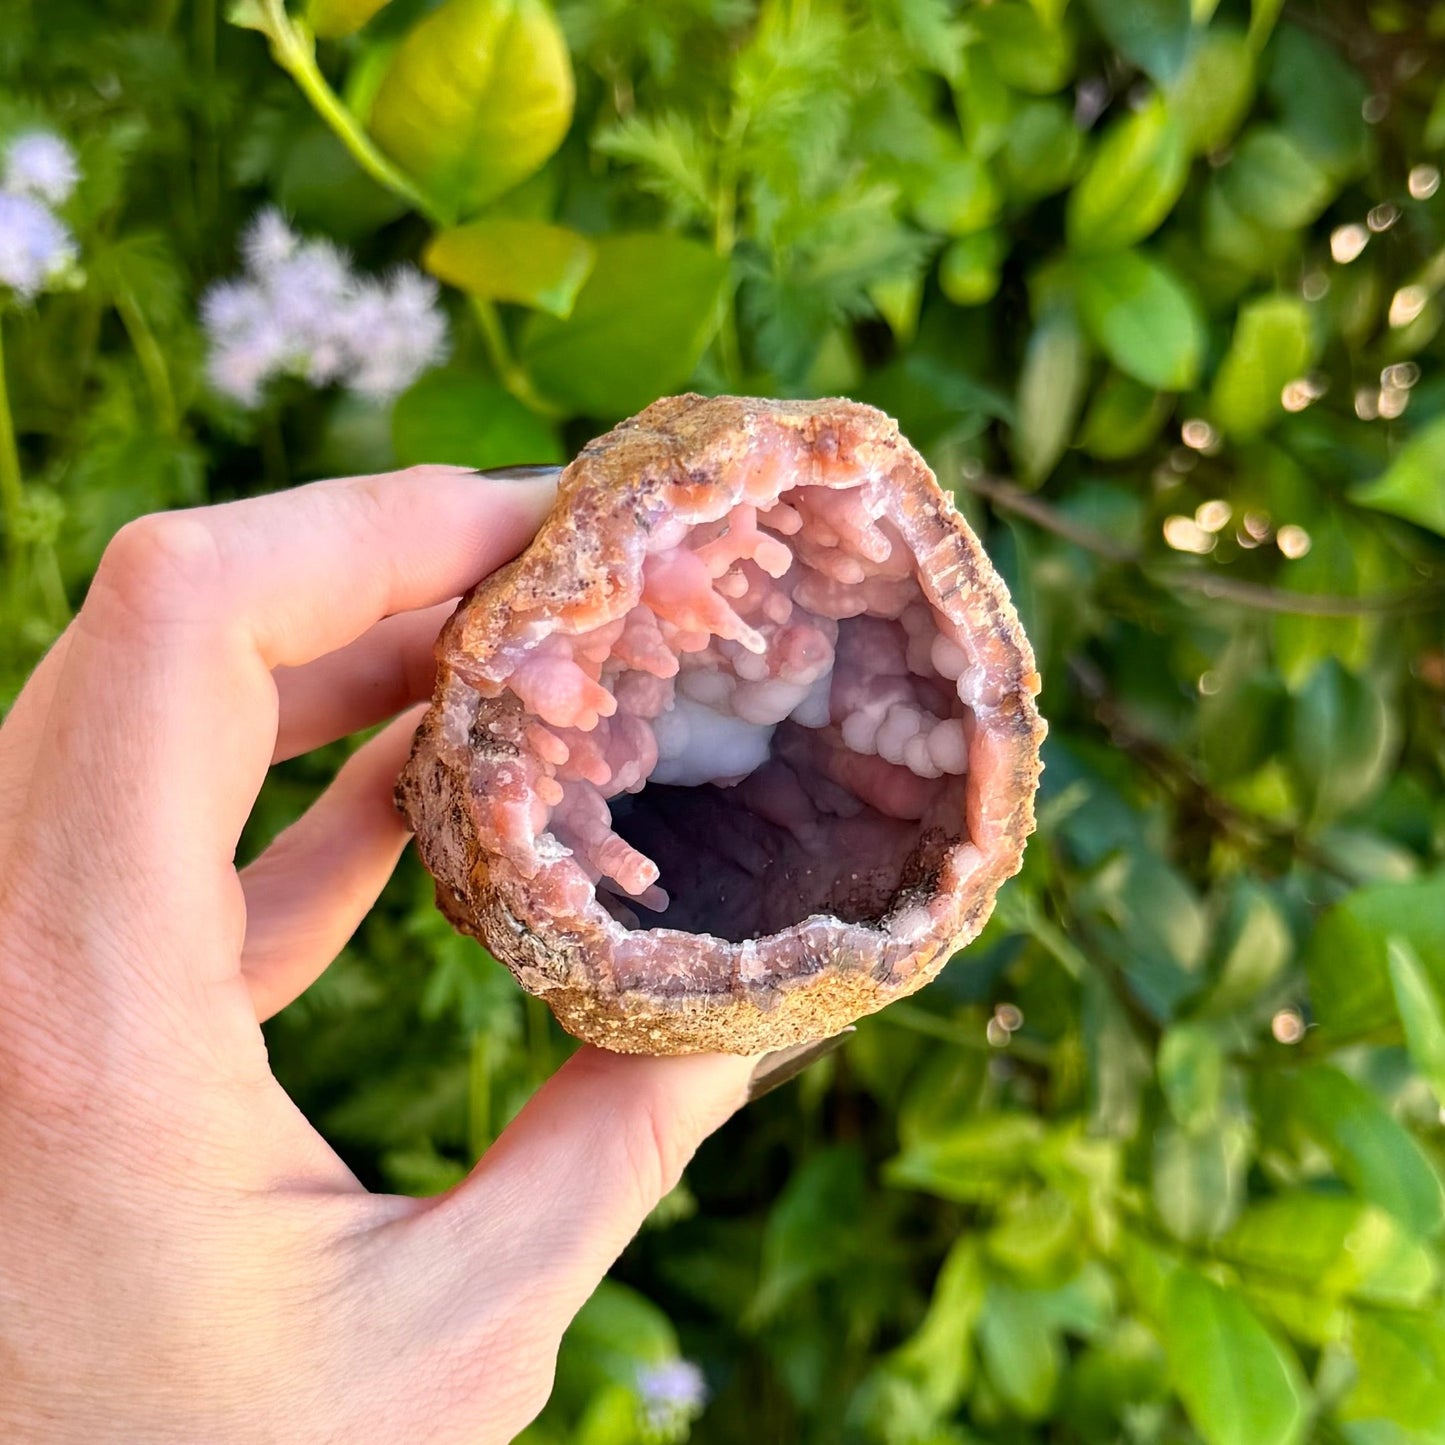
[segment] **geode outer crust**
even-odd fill
[[[663,399],[588,446],[563,473],[557,503],[527,551],[469,592],[437,641],[437,690],[398,786],[398,798],[437,886],[438,905],[457,929],[477,937],[579,1038],[611,1050],[657,1054],[721,1051],[751,1054],[823,1037],[923,986],[984,926],[1000,885],[1018,870],[1033,814],[1044,726],[1032,701],[1040,686],[1032,654],[1005,589],[970,529],[893,421],[875,409],[844,400],[782,402],[692,395]],[[580,634],[616,619],[637,601],[648,538],[666,519],[707,507],[713,494],[748,474],[751,457],[781,449],[825,475],[850,468],[883,478],[896,502],[889,516],[915,555],[918,584],[972,658],[973,733],[966,787],[966,836],[950,846],[919,850],[885,916],[857,923],[815,914],[781,933],[739,942],[666,928],[626,930],[603,910],[577,870],[539,848],[534,860],[497,849],[498,811],[524,797],[538,818],[526,709],[500,682],[496,660],[555,630]]]

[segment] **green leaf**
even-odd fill
[[[1286,1088],[1296,1119],[1327,1153],[1340,1176],[1357,1193],[1392,1215],[1418,1237],[1435,1236],[1445,1224],[1445,1199],[1440,1180],[1426,1153],[1406,1128],[1396,1120],[1372,1092],[1337,1069],[1321,1066],[1300,1072]]]
[[[1014,1198],[1002,1219],[989,1233],[986,1239],[987,1256],[1016,1279],[1047,1284],[1058,1279],[1060,1262],[1078,1263],[1073,1249],[1079,1239],[1079,1220],[1068,1198],[1059,1190],[1045,1189],[1035,1194]]]
[[[1328,174],[1282,129],[1256,127],[1247,132],[1227,166],[1220,173],[1220,187],[1231,205],[1244,219],[1271,230],[1295,230],[1315,221],[1333,196],[1337,187]]]
[[[380,146],[418,181],[424,190],[453,217],[468,215],[537,171],[560,145],[571,121],[575,85],[566,46],[553,15],[542,0],[450,0],[421,18],[397,47],[372,103],[368,126]]]
[[[1160,1042],[1157,1065],[1160,1083],[1171,1114],[1185,1132],[1198,1133],[1212,1127],[1218,1120],[1224,1082],[1224,1054],[1216,1035],[1204,1025],[1185,1023],[1168,1029]]]
[[[1300,1438],[1306,1417],[1306,1386],[1294,1356],[1271,1334],[1239,1296],[1190,1269],[1179,1269],[1168,1283],[1166,1311],[1158,1321],[1176,1386],[1192,1421],[1208,1445],[1289,1445]]]
[[[1182,1241],[1195,1242],[1214,1238],[1227,1229],[1237,1216],[1245,1195],[1244,1171],[1248,1156],[1244,1138],[1237,1128],[1219,1128],[1195,1134],[1168,1122],[1154,1132],[1153,1151],[1152,1196],[1156,1212],[1169,1232]]]
[[[1267,53],[1266,92],[1281,116],[1283,127],[1306,155],[1337,180],[1362,170],[1369,156],[1371,128],[1361,112],[1371,88],[1359,70],[1347,59],[1344,49],[1292,22],[1281,27]]]
[[[1254,52],[1246,37],[1237,31],[1214,26],[1198,37],[1187,63],[1169,92],[1170,106],[1184,136],[1186,146],[1192,154],[1203,154],[1219,150],[1229,142],[1248,112],[1254,98],[1256,82]]]
[[[1282,911],[1272,894],[1253,879],[1242,878],[1232,890],[1216,938],[1215,982],[1196,1011],[1199,1017],[1220,1018],[1267,1000],[1270,988],[1288,965],[1293,951],[1293,938]]]
[[[1189,170],[1189,157],[1183,133],[1162,96],[1156,95],[1148,105],[1113,124],[1098,144],[1081,179],[1067,198],[1066,227],[1070,248],[1080,252],[1120,250],[1155,232],[1181,195]]]
[[[324,39],[344,37],[358,31],[391,0],[308,0],[306,11],[307,22],[317,36]]]
[[[563,318],[569,315],[594,262],[595,251],[590,241],[571,230],[539,221],[504,218],[486,218],[437,233],[423,254],[423,264],[434,276],[471,294],[488,300],[520,303]]]
[[[1019,379],[1017,403],[1017,424],[1012,433],[1012,449],[1020,480],[1033,487],[1048,477],[1063,454],[1073,434],[1088,375],[1088,348],[1072,306],[1048,306],[1029,338]]]
[[[997,217],[1001,199],[998,186],[989,168],[984,162],[964,153],[954,154],[929,174],[912,194],[913,211],[920,225],[929,230],[949,236],[967,235],[987,229]]]
[[[757,1293],[749,1309],[749,1319],[758,1324],[771,1318],[804,1286],[848,1268],[857,1251],[859,1222],[863,1206],[864,1182],[861,1157],[855,1147],[837,1146],[814,1155],[794,1174],[769,1215],[764,1235]]]
[[[1342,1037],[1381,1027],[1396,1016],[1388,963],[1387,941],[1393,936],[1404,940],[1431,975],[1436,992],[1445,992],[1445,873],[1424,880],[1359,888],[1324,914],[1312,933],[1305,955],[1312,1005],[1320,1026]]]
[[[894,1187],[918,1189],[945,1198],[968,1201],[997,1197],[1011,1180],[1026,1172],[1044,1134],[1040,1119],[1018,1113],[997,1113],[964,1120],[946,1133],[916,1143],[884,1165],[883,1180]]]
[[[1405,938],[1393,935],[1386,943],[1390,977],[1396,1003],[1405,1031],[1407,1045],[1412,1059],[1423,1077],[1429,1082],[1441,1107],[1445,1109],[1445,999],[1415,950]]]
[[[1061,89],[1072,76],[1074,68],[1073,44],[1065,25],[1049,22],[1029,0],[999,0],[995,4],[973,8],[968,15],[969,24],[984,38],[998,75],[1011,86],[1028,93],[1046,95]]]
[[[1197,382],[1205,346],[1204,322],[1195,297],[1164,264],[1134,251],[1077,258],[1074,269],[1081,317],[1098,345],[1119,369],[1140,382],[1160,390],[1183,391]]]
[[[1296,295],[1276,294],[1252,300],[1240,307],[1231,344],[1216,376],[1211,397],[1211,412],[1223,433],[1240,439],[1255,436],[1283,415],[1281,397],[1284,385],[1304,375],[1313,359],[1315,348],[1310,312],[1306,303]]]
[[[523,329],[519,354],[540,390],[576,411],[603,418],[625,416],[688,380],[717,325],[728,269],[726,259],[694,241],[663,233],[612,234],[597,239],[595,267],[567,320],[534,314]]]
[[[952,1245],[937,1275],[929,1308],[917,1330],[885,1360],[885,1369],[909,1380],[922,1392],[931,1410],[941,1415],[954,1410],[963,1397],[972,1372],[971,1337],[985,1301],[985,1284],[976,1240],[965,1234]]]
[[[987,301],[997,292],[1000,281],[1000,270],[1005,252],[1004,240],[997,230],[987,230],[952,240],[945,249],[940,260],[938,285],[947,299],[959,306],[975,306]]]
[[[1354,1319],[1350,1344],[1358,1374],[1354,1388],[1341,1404],[1340,1415],[1347,1419],[1378,1419],[1392,1422],[1403,1430],[1422,1433],[1407,1436],[1411,1445],[1432,1445],[1445,1435],[1445,1321],[1439,1309],[1430,1314],[1359,1310]]]
[[[1087,0],[1087,5],[1100,29],[1111,45],[1161,84],[1173,80],[1183,65],[1190,46],[1193,19],[1190,0]]]
[[[1290,765],[1307,821],[1313,824],[1335,818],[1366,802],[1383,783],[1394,755],[1399,727],[1379,689],[1371,679],[1350,674],[1332,657],[1318,665],[1294,702],[1290,731]]]
[[[1080,432],[1079,446],[1100,460],[1119,460],[1138,455],[1154,440],[1168,415],[1169,397],[1118,372],[1111,370],[1092,398]]]
[[[1355,502],[1405,519],[1445,536],[1445,417],[1438,417],[1414,434],[1401,449],[1385,472],[1375,479],[1352,490],[1349,497]]]
[[[998,160],[1008,193],[1012,198],[1029,201],[1051,194],[1067,186],[1073,178],[1083,146],[1082,135],[1068,106],[1054,99],[1040,99],[1023,102],[1011,122]]]
[[[1000,1282],[991,1282],[978,1328],[979,1351],[995,1390],[1019,1416],[1027,1420],[1042,1420],[1048,1413],[1064,1362],[1062,1343],[1036,1292],[1018,1289]]]
[[[1214,1254],[1243,1268],[1282,1278],[1323,1298],[1347,1298],[1387,1305],[1418,1305],[1426,1302],[1439,1280],[1440,1270],[1428,1248],[1408,1234],[1401,1224],[1378,1207],[1338,1193],[1297,1191],[1253,1204],[1227,1234],[1214,1245]]]
[[[1248,39],[1252,49],[1257,53],[1263,49],[1271,34],[1278,17],[1283,8],[1284,0],[1251,0]]]
[[[481,378],[449,371],[434,371],[423,377],[398,399],[392,413],[393,443],[398,467],[435,462],[481,468],[518,464],[563,461],[563,450],[553,429],[508,393]]]

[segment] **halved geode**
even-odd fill
[[[680,396],[660,401],[587,447],[563,473],[557,503],[526,552],[470,592],[439,637],[437,689],[397,792],[453,925],[481,939],[575,1036],[612,1050],[664,1054],[714,1050],[751,1054],[826,1035],[924,985],[985,923],[1000,884],[1017,871],[1032,821],[1042,735],[1034,659],[1004,588],[970,529],[890,418],[861,404]]]

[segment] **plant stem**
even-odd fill
[[[405,201],[439,228],[451,224],[454,218],[444,213],[441,207],[379,151],[323,75],[316,61],[314,39],[303,23],[287,15],[283,0],[265,0],[269,36],[275,61],[291,75],[316,112],[340,140],[365,173]]]
[[[492,301],[470,294],[470,300],[490,362],[503,385],[513,396],[541,415],[552,417],[561,415],[560,410],[537,392],[526,372],[514,359],[496,307]]]
[[[4,522],[6,549],[12,567],[18,567],[20,554],[19,539],[24,502],[23,487],[17,444],[6,384],[3,342],[3,331],[0,331],[0,513]]]
[[[115,296],[115,305],[130,340],[150,392],[160,427],[168,435],[175,435],[178,424],[176,405],[164,354],[133,294],[123,287]]]

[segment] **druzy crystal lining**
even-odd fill
[[[899,502],[879,472],[828,460],[781,436],[715,480],[695,506],[652,517],[603,609],[577,617],[555,616],[530,626],[469,679],[481,696],[519,705],[524,714],[510,788],[479,798],[488,843],[526,876],[570,858],[620,926],[633,929],[676,921],[688,929],[696,907],[670,899],[664,859],[632,844],[614,823],[614,802],[656,786],[738,788],[733,824],[745,813],[794,834],[795,851],[813,853],[814,886],[800,891],[783,858],[751,859],[758,887],[791,884],[799,910],[775,926],[799,923],[809,910],[859,915],[843,894],[870,893],[863,915],[883,916],[924,833],[940,830],[951,844],[964,833],[964,784],[978,707],[998,700],[984,660],[971,658],[967,634],[928,601],[915,557],[890,512]],[[504,741],[519,731],[513,706],[465,722]],[[707,929],[738,938],[755,935],[748,900],[737,900],[738,926]],[[746,871],[750,850],[734,837],[730,860]],[[717,855],[717,839],[704,834],[691,841],[699,852]],[[832,845],[846,837],[853,846],[845,857]]]
[[[985,920],[999,883],[1015,870],[1031,821],[1041,725],[1031,700],[1039,682],[1016,618],[980,547],[918,456],[883,414],[852,403],[667,398],[586,448],[563,475],[557,506],[526,553],[467,598],[438,641],[438,692],[398,791],[449,917],[481,938],[577,1034],[612,1047],[663,1052],[722,1047],[745,1051],[819,1035],[922,985]]]

